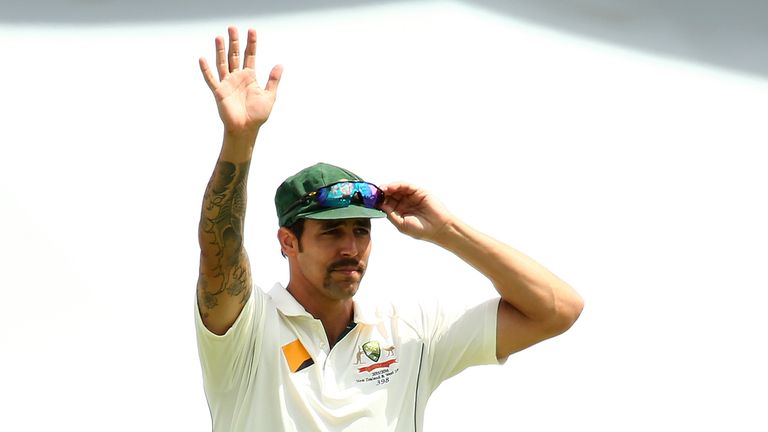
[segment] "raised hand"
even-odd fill
[[[386,196],[382,209],[387,215],[388,220],[401,232],[414,238],[439,243],[439,236],[452,220],[453,216],[432,196],[427,192],[415,186],[400,182],[380,186]]]
[[[199,65],[205,80],[215,97],[219,113],[225,129],[225,133],[236,135],[256,135],[260,126],[268,119],[275,101],[276,93],[282,72],[282,66],[276,64],[271,71],[266,86],[263,88],[258,85],[255,74],[256,32],[252,29],[248,29],[247,42],[241,68],[238,32],[235,27],[228,27],[229,42],[228,53],[225,52],[224,39],[219,36],[215,38],[216,54],[216,69],[218,73],[218,80],[214,75],[205,58],[200,58]]]

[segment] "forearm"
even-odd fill
[[[503,300],[508,303],[530,320],[545,323],[550,322],[554,325],[570,326],[580,313],[582,306],[582,299],[570,286],[537,262],[511,247],[477,231],[459,220],[454,219],[445,226],[433,241],[456,255],[479,271],[491,281]]]
[[[225,135],[220,154],[204,195],[198,233],[201,252],[200,275],[198,286],[198,301],[203,321],[211,330],[218,329],[225,331],[238,315],[242,306],[250,294],[251,284],[251,274],[249,261],[244,246],[244,228],[247,197],[247,181],[255,136],[251,137]]]

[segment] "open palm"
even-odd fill
[[[255,132],[268,119],[275,101],[276,93],[282,72],[282,68],[279,64],[272,69],[267,83],[264,88],[260,87],[256,79],[255,72],[256,32],[252,30],[248,30],[248,37],[241,69],[240,64],[239,42],[236,28],[230,26],[228,30],[229,36],[229,52],[225,53],[224,40],[220,37],[216,37],[216,67],[218,74],[218,80],[214,75],[205,58],[200,58],[200,67],[205,80],[215,97],[219,113],[226,131],[232,133],[240,133]]]

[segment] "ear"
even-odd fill
[[[277,237],[280,244],[281,249],[282,253],[286,256],[296,256],[299,251],[298,239],[288,228],[284,227],[280,227],[277,233]]]

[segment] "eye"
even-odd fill
[[[333,229],[326,230],[321,232],[322,235],[329,235],[333,236],[338,235],[338,233],[341,231],[337,228],[333,228]]]
[[[370,230],[366,228],[356,228],[355,230],[355,234],[359,236],[366,236],[370,235]]]

